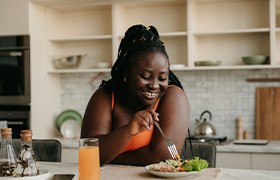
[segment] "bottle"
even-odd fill
[[[32,146],[32,130],[21,130],[21,135],[20,133],[21,139],[21,146],[19,155],[17,159],[18,166],[17,166],[16,170],[17,176],[21,177],[28,176],[34,176],[39,174],[39,170],[37,165],[36,160]]]
[[[235,138],[239,139],[243,139],[243,120],[240,116],[236,121],[236,127],[237,127],[236,131],[236,135],[237,137]]]
[[[17,165],[17,160],[12,144],[12,128],[5,128],[1,129],[1,135],[2,139],[0,157],[0,176],[14,176],[15,174],[15,172],[14,171]]]

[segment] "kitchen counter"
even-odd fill
[[[58,137],[54,139],[58,140],[61,144],[62,148],[74,149],[78,149],[79,145],[79,139],[67,139],[62,137]]]
[[[246,153],[280,153],[280,141],[269,141],[267,145],[237,145],[233,143],[233,141],[229,143],[224,145],[216,145],[218,154],[220,152],[227,152]],[[61,142],[62,148],[75,149],[77,149],[79,146],[79,139],[71,139],[59,138],[55,138]]]
[[[233,141],[228,144],[224,145],[216,145],[218,154],[219,152],[244,153],[280,153],[280,141],[269,141],[267,145],[237,145],[233,143]]]

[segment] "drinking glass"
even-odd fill
[[[79,141],[79,180],[100,180],[100,168],[99,149],[99,143],[98,138],[81,138]]]

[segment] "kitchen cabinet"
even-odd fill
[[[62,149],[61,162],[77,163],[78,163],[79,154],[78,153],[78,148],[65,148],[63,147]]]
[[[221,167],[225,168],[246,169],[270,170],[280,170],[280,153],[252,153],[222,152],[218,152],[217,155],[216,163],[216,167],[221,168]]]
[[[252,169],[267,170],[280,170],[280,154],[253,154],[255,153],[251,154],[252,162]]]
[[[128,1],[124,0],[112,1],[72,1],[30,0],[31,4],[35,7],[30,10],[30,16],[37,16],[42,13],[43,17],[42,21],[46,30],[44,42],[46,71],[50,73],[98,72],[110,71],[109,69],[97,68],[98,62],[106,62],[112,65],[116,59],[119,43],[127,28],[134,24],[141,23],[145,25],[153,25],[157,27],[162,38],[165,43],[170,59],[171,65],[176,65],[180,64],[180,66],[170,66],[175,70],[229,69],[272,68],[280,68],[280,54],[276,50],[280,45],[280,0],[189,0],[176,0]],[[79,69],[56,70],[53,66],[52,59],[58,56],[71,54],[87,54]],[[243,65],[241,58],[242,56],[253,55],[262,54],[270,56],[270,62],[265,65]],[[218,66],[196,67],[194,62],[199,60],[220,60],[222,65]],[[32,28],[38,28],[35,24]]]
[[[221,168],[227,168],[244,169],[251,169],[251,157],[250,153],[230,153],[218,152],[216,156],[216,167]]]

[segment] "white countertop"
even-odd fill
[[[269,141],[267,145],[237,145],[232,142],[228,144],[224,145],[217,145],[217,152],[222,152],[241,153],[280,153],[280,141]],[[54,138],[61,142],[62,148],[73,148],[75,149],[79,147],[79,139],[72,139],[58,138]]]
[[[280,171],[247,170],[237,169],[215,168],[210,168],[198,175],[200,176],[191,177],[191,179],[196,180],[203,180],[207,179],[208,180],[257,180],[255,179],[271,180],[280,179]],[[114,179],[118,180],[122,179],[123,180],[139,179],[140,180],[145,179],[157,180],[159,178],[152,175],[145,171],[144,167],[138,166],[111,165],[102,166],[100,170],[101,180],[114,180]],[[38,162],[39,169],[45,169],[50,171],[51,176],[55,174],[73,174],[76,176],[72,179],[78,179],[78,163],[62,163],[42,162]],[[187,177],[182,179],[188,179]],[[173,179],[175,178],[170,178]]]
[[[237,145],[232,142],[226,145],[217,145],[217,152],[221,152],[244,153],[280,153],[280,141],[269,141],[267,145]]]

